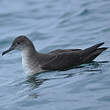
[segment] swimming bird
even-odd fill
[[[95,59],[95,58],[105,50],[107,49],[107,47],[103,47],[99,48],[100,46],[104,44],[104,42],[99,43],[95,45],[85,49],[59,49],[52,51],[48,53],[41,53],[36,50],[31,40],[27,37],[23,35],[21,35],[16,38],[15,39],[12,43],[11,47],[7,50],[2,53],[2,55],[3,55],[11,51],[16,49],[21,51],[22,58],[22,62],[24,69],[25,72],[31,75],[41,72],[55,70],[63,70],[76,66],[86,63],[88,63]]]

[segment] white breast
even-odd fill
[[[37,65],[37,66],[36,68],[33,64],[32,66],[32,62],[30,62],[30,58],[28,56],[26,51],[22,51],[22,63],[25,73],[29,74],[27,75],[32,75],[36,73],[43,72],[43,71],[40,66],[41,65]],[[36,61],[36,63],[37,63],[37,62]]]

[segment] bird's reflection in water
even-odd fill
[[[33,76],[28,76],[26,81],[27,85],[28,83],[32,89],[38,88],[43,82],[47,80],[48,79],[41,79],[37,77],[39,75],[31,75]]]
[[[35,99],[38,98],[39,95],[38,90],[39,86],[43,84],[44,80],[45,81],[49,79],[41,79],[37,76],[39,75],[35,75],[31,76],[28,76],[25,81],[25,84],[27,84],[29,88],[28,94],[29,92],[28,96]]]
[[[93,73],[97,72],[98,71],[102,72],[102,66],[106,64],[104,63],[109,63],[109,61],[102,61],[98,62],[96,61],[92,61],[92,62],[87,64],[83,64],[79,66],[75,67],[73,67],[73,69],[66,72],[62,72],[62,73],[58,75],[61,76],[61,75],[65,77],[63,78],[67,78],[72,77],[76,75],[79,75],[84,74],[89,72],[90,74],[90,72]]]
[[[86,65],[87,70],[86,68],[86,72],[89,72],[96,71],[94,72],[98,71],[102,71],[102,66],[106,64],[104,63],[108,63],[110,61],[102,61],[98,62],[94,61],[90,63],[89,63],[87,67]]]

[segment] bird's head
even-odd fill
[[[33,44],[32,44],[31,40],[29,40],[26,36],[22,35],[20,36],[19,36],[16,38],[15,39],[12,43],[11,47],[7,50],[2,53],[2,55],[4,55],[9,52],[13,50],[20,50],[21,51],[27,49],[25,48],[30,48],[30,47],[34,48]]]

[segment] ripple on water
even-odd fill
[[[105,43],[104,45],[109,47],[110,42],[109,35],[110,35],[109,30],[109,20],[110,16],[109,9],[110,0],[100,0],[100,2],[95,0],[61,0],[53,0],[55,1],[47,0],[18,0],[20,1],[10,0],[11,1],[2,0],[0,3],[0,48],[1,46],[0,53],[9,47],[13,39],[17,36],[23,34],[28,35],[31,40],[34,41],[35,47],[39,50],[37,51],[46,52],[59,48],[63,49],[66,48],[85,48],[90,46],[96,43],[104,41]],[[110,106],[109,101],[110,103],[110,77],[109,70],[110,64],[109,59],[110,53],[109,49],[106,51],[95,60],[96,61],[89,64],[85,64],[75,68],[70,69],[65,71],[54,71],[42,73],[36,75],[29,78],[24,72],[21,65],[21,58],[19,52],[14,51],[11,53],[3,57],[0,56],[0,110],[36,110],[34,109],[42,110],[46,109],[49,110],[109,110]]]

